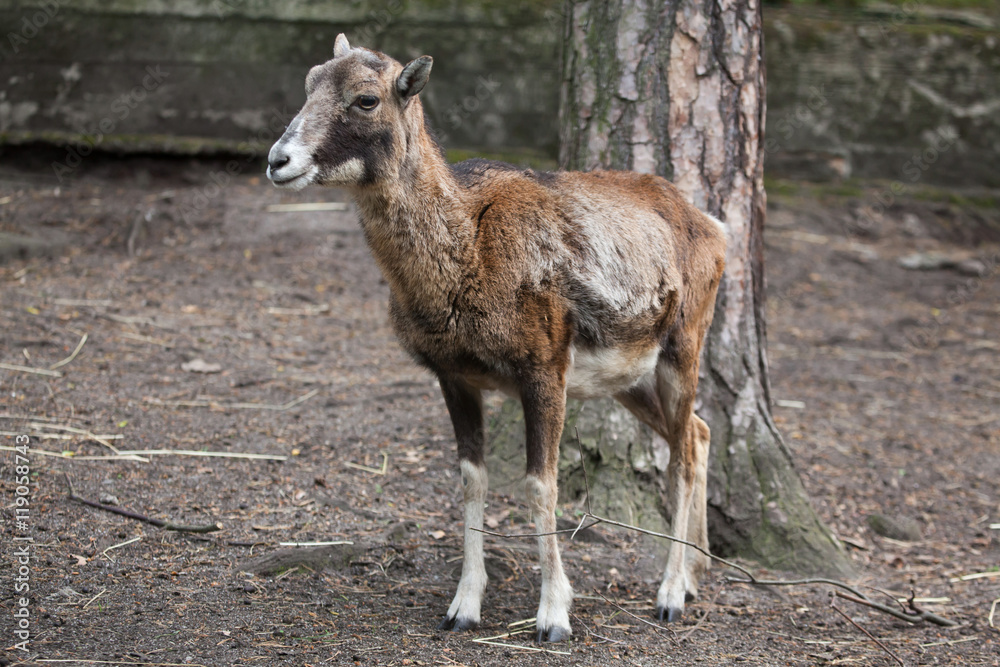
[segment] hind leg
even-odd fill
[[[637,385],[627,393],[617,396],[618,400],[666,441],[671,456],[667,469],[668,483],[668,507],[672,513],[669,535],[707,548],[705,492],[708,454],[708,426],[692,412],[697,376],[696,366],[680,373],[671,361],[661,358],[653,377]],[[657,597],[657,615],[661,620],[674,621],[681,616],[686,598],[696,596],[698,588],[698,577],[705,567],[706,556],[678,542],[670,542],[667,563]]]
[[[696,415],[692,414],[689,422],[688,437],[693,439],[693,450],[696,456],[695,463],[695,480],[688,526],[688,541],[708,551],[708,542],[706,496],[708,460],[710,441],[710,430],[706,423]],[[686,594],[687,599],[696,599],[698,592],[698,584],[701,577],[710,567],[711,560],[706,554],[694,549],[688,548],[686,562],[687,584]]]
[[[697,378],[697,367],[679,371],[668,360],[661,360],[656,371],[656,388],[661,407],[663,419],[661,433],[666,439],[670,449],[670,461],[668,465],[668,503],[672,510],[670,535],[690,542],[698,535],[691,535],[689,529],[692,523],[697,527],[702,526],[704,510],[704,490],[697,487],[704,484],[705,475],[698,470],[707,466],[707,456],[699,462],[698,438],[692,437],[692,428],[697,428],[693,408]],[[673,622],[681,617],[688,592],[697,593],[697,582],[688,565],[688,547],[680,542],[672,542],[668,550],[668,557],[662,582],[657,595],[657,614],[661,621]],[[696,498],[701,500],[700,507],[696,507]]]

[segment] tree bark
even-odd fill
[[[815,514],[770,413],[764,313],[763,228],[766,202],[763,181],[764,68],[760,0],[567,0],[566,5],[560,123],[560,167],[573,170],[624,169],[657,174],[673,181],[695,205],[723,220],[729,232],[726,272],[718,295],[714,321],[703,352],[697,411],[713,430],[708,497],[710,544],[718,554],[745,556],[769,567],[826,574],[847,572],[851,569],[840,545]],[[666,526],[665,471],[669,455],[625,409],[612,400],[569,405],[562,449],[561,482],[564,498],[577,498],[583,489],[577,430],[583,447],[594,511],[661,530]],[[493,421],[494,459],[510,481],[520,441],[517,406],[508,402]]]

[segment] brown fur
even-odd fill
[[[481,467],[484,450],[480,390],[496,387],[520,398],[525,408],[528,476],[540,480],[534,496],[540,522],[553,524],[556,465],[567,391],[591,395],[607,389],[668,442],[671,455],[669,474],[681,505],[696,504],[690,526],[674,526],[675,534],[693,533],[704,545],[704,468],[707,464],[708,427],[692,413],[702,343],[711,320],[725,256],[725,234],[716,223],[687,203],[673,185],[659,177],[626,172],[541,173],[480,159],[449,166],[426,128],[418,93],[431,69],[427,56],[404,67],[383,54],[347,46],[338,39],[337,58],[309,72],[307,104],[272,152],[270,176],[278,182],[307,167],[308,182],[349,187],[360,209],[362,226],[374,258],[389,284],[391,320],[404,349],[439,377],[455,427],[460,457]],[[556,590],[563,572],[553,538],[540,544],[544,558],[542,615],[546,615],[546,580]],[[559,639],[570,634],[563,610],[555,610],[548,628],[540,618],[541,638]],[[679,611],[672,602],[658,605],[672,617]],[[623,369],[619,378],[608,358]]]

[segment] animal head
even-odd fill
[[[409,138],[422,127],[423,120],[417,95],[427,82],[433,62],[431,56],[421,56],[404,66],[384,54],[363,48],[352,48],[344,34],[336,37],[333,59],[311,69],[306,78],[306,103],[268,154],[267,176],[276,186],[299,189],[311,184],[335,186],[362,186],[395,177],[404,161]]]

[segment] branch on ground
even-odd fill
[[[915,605],[913,595],[907,602],[907,608],[897,609],[873,601],[856,588],[842,581],[825,578],[808,578],[789,580],[761,579],[746,568],[734,562],[715,555],[696,544],[673,536],[594,515],[590,510],[589,483],[584,466],[583,470],[587,493],[586,501],[587,507],[575,529],[558,530],[548,533],[529,533],[507,534],[481,529],[472,529],[485,534],[505,539],[520,538],[536,538],[541,536],[565,533],[572,533],[571,539],[580,531],[589,529],[602,523],[632,531],[680,543],[705,555],[714,561],[736,570],[745,575],[745,579],[725,576],[726,582],[765,586],[827,585],[842,590],[833,592],[837,597],[869,607],[913,624],[927,622],[946,627],[955,627],[957,623],[936,614],[919,608]],[[593,521],[584,526],[589,519]]]
[[[168,530],[180,532],[199,533],[207,533],[222,530],[222,525],[218,523],[203,525],[191,525],[177,524],[150,517],[117,507],[86,499],[76,494],[75,490],[69,477],[64,474],[68,489],[68,495],[69,499],[91,507],[150,524]]]

